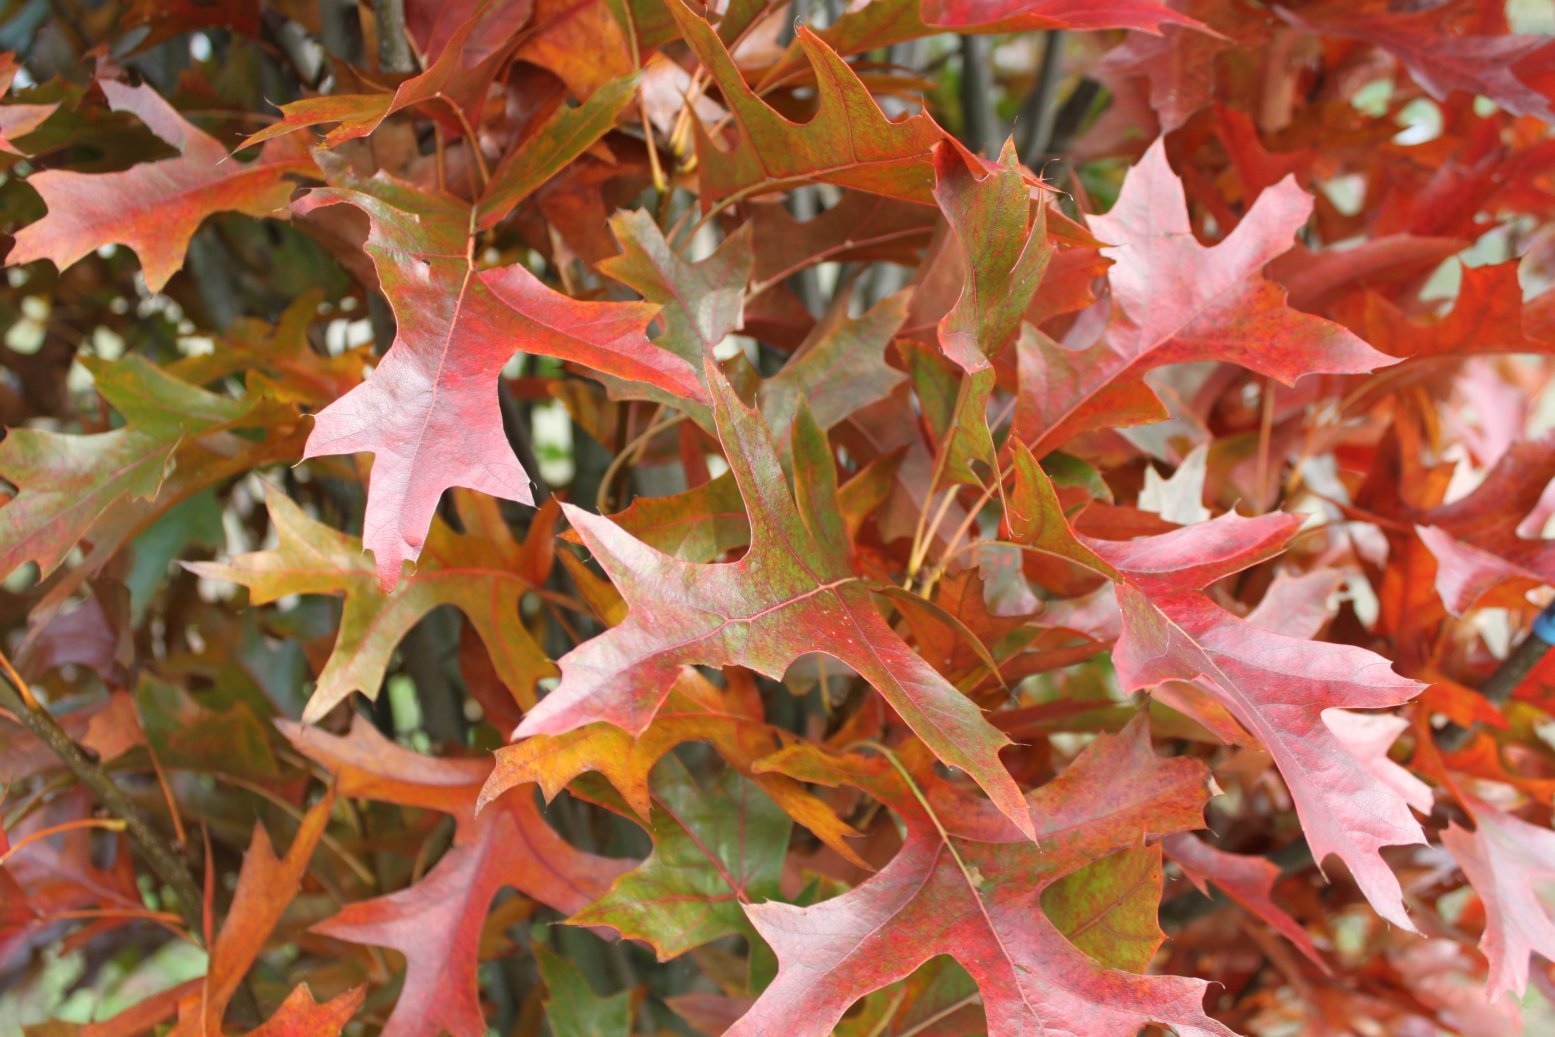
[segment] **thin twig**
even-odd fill
[[[203,932],[201,896],[182,858],[168,841],[152,827],[135,805],[98,763],[93,761],[51,714],[34,700],[22,691],[25,686],[4,654],[0,651],[0,668],[6,679],[0,683],[0,705],[10,712],[61,761],[111,815],[123,822],[131,841],[157,878],[172,891],[191,934]]]
[[[1555,600],[1552,600],[1535,619],[1528,634],[1478,689],[1485,698],[1498,706],[1504,704],[1550,650],[1555,639]],[[1436,740],[1445,750],[1460,749],[1479,728],[1478,722],[1467,728],[1450,723],[1437,732]]]

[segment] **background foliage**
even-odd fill
[[[362,0],[16,0],[0,4],[0,217],[12,236],[1,287],[0,532],[0,1033],[44,1035],[388,1034],[1077,1035],[1501,1035],[1543,1028],[1555,932],[1541,886],[1555,875],[1552,622],[1555,302],[1555,10],[1539,0],[864,0],[851,6],[736,0]]]

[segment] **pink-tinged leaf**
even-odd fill
[[[1489,962],[1488,994],[1493,998],[1509,992],[1521,998],[1527,988],[1530,956],[1535,953],[1555,961],[1555,925],[1550,908],[1538,895],[1539,887],[1555,878],[1555,830],[1532,824],[1477,801],[1471,804],[1476,828],[1471,832],[1453,823],[1442,835],[1443,844],[1455,858],[1484,905],[1486,924],[1479,944]]]
[[[405,982],[383,1033],[388,1037],[413,1037],[445,1031],[457,1037],[480,1037],[487,1031],[476,982],[481,929],[493,898],[506,885],[565,914],[576,912],[598,897],[631,862],[611,860],[576,850],[552,829],[535,805],[532,786],[517,787],[476,814],[478,794],[492,767],[491,758],[449,759],[424,756],[390,741],[366,724],[357,722],[345,737],[287,722],[277,724],[296,749],[334,774],[340,794],[444,811],[455,819],[454,845],[419,882],[391,894],[347,904],[340,913],[314,927],[314,932],[344,941],[394,948],[406,956]]]
[[[0,106],[0,151],[14,155],[24,154],[13,142],[13,138],[26,135],[41,126],[59,106],[57,102],[41,104],[11,104]],[[20,66],[12,53],[0,54],[0,96],[8,93]]]
[[[1018,481],[1011,502],[1018,516],[1017,535],[1042,551],[1100,571],[1115,581],[1124,628],[1112,655],[1120,684],[1128,690],[1147,689],[1173,681],[1197,682],[1270,752],[1292,795],[1315,859],[1321,863],[1331,853],[1339,855],[1382,917],[1412,931],[1397,880],[1378,852],[1381,846],[1419,844],[1425,839],[1404,795],[1374,773],[1370,762],[1355,755],[1327,721],[1332,709],[1381,709],[1408,701],[1425,686],[1395,675],[1386,659],[1359,647],[1322,643],[1278,633],[1228,612],[1202,592],[1211,584],[1279,553],[1301,525],[1295,516],[1276,514],[1250,519],[1231,513],[1205,523],[1129,541],[1106,541],[1074,534],[1044,473],[1016,449]],[[1374,745],[1342,720],[1339,724],[1374,757]],[[1298,630],[1313,621],[1299,612],[1288,621]],[[1279,627],[1265,614],[1259,622]]]
[[[1221,53],[1236,47],[1236,41],[1217,31],[1166,24],[1155,34],[1139,32],[1128,35],[1123,43],[1107,53],[1097,71],[1104,76],[1142,76],[1148,80],[1150,106],[1156,113],[1162,133],[1178,129],[1198,110],[1208,105],[1214,97],[1217,58]],[[1207,25],[1233,32],[1232,25],[1240,28],[1244,20],[1257,24],[1260,19],[1246,17],[1240,5],[1219,0],[1179,0],[1171,5],[1176,9],[1191,14]]]
[[[1435,797],[1430,787],[1407,769],[1389,758],[1389,750],[1400,734],[1410,726],[1407,718],[1385,713],[1359,713],[1342,710],[1334,710],[1325,714],[1325,723],[1353,755],[1362,762],[1375,778],[1391,788],[1413,808],[1423,814],[1430,814]]]
[[[1315,860],[1338,854],[1378,913],[1406,930],[1414,928],[1405,913],[1399,883],[1378,852],[1381,846],[1419,844],[1425,839],[1404,795],[1379,779],[1329,724],[1328,711],[1338,708],[1385,708],[1412,699],[1424,686],[1395,674],[1386,659],[1354,646],[1326,644],[1270,632],[1232,615],[1200,592],[1207,584],[1246,567],[1286,543],[1299,521],[1283,514],[1248,520],[1231,514],[1181,530],[1122,543],[1086,539],[1089,546],[1124,576],[1117,593],[1124,618],[1124,632],[1113,654],[1120,682],[1129,689],[1150,688],[1170,680],[1198,681],[1269,750],[1293,797]]]
[[[1162,843],[1166,856],[1177,864],[1200,892],[1208,895],[1207,883],[1212,883],[1236,903],[1286,937],[1311,961],[1327,972],[1328,968],[1306,930],[1284,910],[1273,902],[1271,895],[1279,874],[1278,866],[1262,857],[1233,854],[1214,848],[1197,836],[1185,832],[1166,836]]]
[[[1028,795],[1035,844],[985,805],[966,800],[920,771],[917,781],[928,792],[915,794],[889,763],[879,758],[825,757],[811,746],[787,750],[770,758],[767,766],[802,780],[859,786],[900,814],[908,832],[902,847],[886,868],[841,896],[804,908],[772,903],[747,907],[752,922],[778,955],[779,973],[748,1013],[726,1032],[730,1037],[824,1037],[858,998],[905,977],[934,955],[950,955],[966,969],[980,989],[990,1037],[1066,1032],[1093,1037],[1132,1037],[1148,1021],[1168,1025],[1181,1037],[1230,1037],[1231,1031],[1202,1012],[1206,983],[1188,978],[1144,976],[1101,966],[1070,943],[1039,908],[1042,890],[1091,863],[1157,834],[1199,827],[1207,788],[1207,772],[1195,760],[1157,758],[1150,749],[1147,723],[1137,719],[1118,736],[1101,736],[1062,776]]]
[[[1312,33],[1358,40],[1376,45],[1394,56],[1430,95],[1441,101],[1458,92],[1485,96],[1516,115],[1531,115],[1555,124],[1551,99],[1519,76],[1519,63],[1550,45],[1549,37],[1513,35],[1461,35],[1443,29],[1443,15],[1436,5],[1420,7],[1401,6],[1384,0],[1323,0],[1294,9],[1276,5],[1275,10],[1290,24]]]
[[[1289,178],[1266,191],[1225,239],[1212,247],[1199,244],[1192,233],[1182,183],[1169,167],[1163,141],[1158,140],[1130,172],[1110,213],[1090,219],[1096,235],[1110,245],[1101,251],[1114,263],[1108,273],[1114,310],[1102,342],[1077,352],[1050,343],[1042,352],[1048,366],[1071,373],[1022,387],[1016,428],[1039,456],[1075,435],[1115,423],[1123,412],[1117,399],[1151,398],[1140,377],[1153,367],[1192,361],[1228,361],[1290,384],[1309,373],[1364,373],[1396,362],[1336,323],[1289,308],[1283,288],[1262,276],[1262,267],[1287,250],[1312,211],[1312,199]]]
[[[1245,618],[1248,623],[1266,630],[1293,637],[1315,640],[1332,617],[1337,606],[1336,595],[1345,580],[1345,573],[1335,569],[1318,569],[1297,575],[1284,571],[1278,573],[1258,604]]]
[[[690,564],[651,548],[606,519],[564,504],[570,522],[628,602],[625,621],[574,649],[559,661],[563,679],[525,718],[514,737],[561,733],[601,720],[638,734],[649,725],[685,665],[745,666],[777,679],[797,657],[819,650],[834,657],[864,676],[940,759],[969,773],[1020,828],[1030,825],[1017,788],[997,756],[1008,740],[987,721],[979,708],[924,661],[882,618],[867,588],[849,569],[849,547],[824,531],[831,516],[801,513],[789,488],[770,434],[756,413],[744,407],[715,367],[709,367],[718,433],[750,519],[751,545],[739,562],[705,565]]]
[[[148,290],[159,292],[182,265],[190,239],[208,215],[234,211],[256,217],[283,216],[294,187],[287,174],[316,174],[315,163],[301,143],[283,141],[267,145],[253,163],[229,162],[227,148],[189,123],[149,86],[135,87],[105,79],[99,83],[113,110],[133,113],[158,137],[181,153],[176,157],[138,164],[120,172],[85,174],[62,170],[44,170],[26,178],[48,206],[47,216],[21,229],[5,263],[12,266],[48,258],[61,270],[106,244],[129,246],[140,260]]]
[[[1422,512],[1416,518],[1416,531],[1437,562],[1436,588],[1449,613],[1459,617],[1478,604],[1496,604],[1515,607],[1525,603],[1524,593],[1533,587],[1555,584],[1555,541],[1522,535],[1522,523],[1538,506],[1555,476],[1555,435],[1512,444],[1473,492],[1455,502]]]
[[[472,210],[456,198],[378,175],[371,180],[311,192],[293,206],[302,215],[333,204],[351,204],[366,213],[372,226],[365,246],[398,322],[395,341],[369,380],[319,413],[304,456],[368,452],[375,454],[362,540],[374,553],[380,580],[387,590],[398,582],[403,562],[417,559],[439,499],[446,489],[461,486],[523,503],[533,503],[528,479],[506,438],[495,384],[502,368],[517,350],[562,359],[624,379],[645,382],[683,399],[705,400],[707,395],[690,364],[648,342],[645,331],[655,308],[645,303],[578,302],[546,287],[520,264],[478,271],[473,259]]]

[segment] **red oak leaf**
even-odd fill
[[[138,164],[119,172],[86,174],[63,170],[44,170],[26,179],[48,205],[48,215],[20,230],[6,263],[12,266],[47,258],[62,270],[105,244],[125,244],[139,256],[148,290],[160,291],[182,264],[191,237],[208,216],[222,212],[238,212],[258,217],[282,214],[295,186],[286,175],[316,172],[316,165],[300,141],[268,143],[254,163],[229,162],[227,148],[188,122],[149,86],[134,87],[106,79],[99,84],[113,110],[132,112],[158,137],[179,151],[178,157]]]
[[[486,24],[485,18],[471,14],[448,39],[441,54],[422,72],[400,83],[392,93],[338,93],[303,99],[280,106],[283,118],[246,138],[242,148],[316,125],[338,122],[338,126],[324,137],[321,146],[328,148],[370,135],[390,115],[418,105],[426,108],[428,114],[448,121],[454,133],[462,129],[461,118],[478,120],[491,80],[501,72],[501,54],[512,42],[512,26]],[[490,46],[495,39],[501,41],[495,51]],[[499,35],[505,30],[510,34],[505,39]]]
[[[1295,516],[1276,514],[1251,519],[1232,514],[1166,533],[1125,541],[1104,541],[1073,533],[1049,480],[1018,444],[1016,501],[1027,541],[1041,549],[1106,573],[1115,580],[1124,627],[1112,657],[1124,689],[1149,689],[1170,681],[1197,682],[1269,751],[1289,787],[1315,860],[1321,863],[1332,853],[1342,858],[1378,914],[1411,931],[1398,881],[1378,852],[1380,846],[1422,843],[1425,838],[1404,796],[1352,751],[1324,714],[1333,709],[1390,707],[1408,700],[1425,686],[1394,674],[1386,659],[1359,647],[1322,643],[1278,633],[1226,611],[1202,592],[1211,584],[1279,553],[1301,524]],[[1354,741],[1368,742],[1351,730]]]
[[[339,794],[444,811],[455,819],[454,845],[420,881],[395,893],[351,904],[313,930],[343,941],[395,948],[407,957],[405,984],[383,1033],[389,1037],[413,1037],[445,1030],[457,1037],[479,1037],[487,1031],[476,984],[481,930],[493,897],[506,885],[563,913],[572,914],[598,898],[632,862],[601,858],[575,849],[552,830],[535,805],[532,786],[518,787],[476,814],[478,795],[492,768],[491,759],[450,759],[425,756],[392,743],[368,725],[356,722],[347,736],[336,736],[289,722],[277,723],[296,748],[335,774]]]
[[[379,175],[372,179],[310,192],[293,206],[301,214],[344,202],[365,211],[372,227],[365,245],[398,322],[395,341],[369,380],[319,413],[304,457],[359,452],[375,454],[362,540],[374,553],[381,584],[389,590],[399,579],[403,561],[417,559],[440,496],[449,487],[462,486],[523,503],[533,503],[528,480],[504,433],[495,384],[502,368],[517,350],[573,361],[589,369],[653,385],[677,397],[705,401],[705,391],[690,364],[647,341],[645,330],[656,308],[644,303],[577,302],[546,287],[520,264],[479,271],[473,258],[472,209],[455,198]]]
[[[23,136],[36,129],[51,116],[58,107],[58,102],[40,104],[12,104],[0,106],[0,151],[14,155],[24,154],[12,141],[13,137]],[[0,97],[9,92],[20,66],[12,53],[0,54]]]
[[[1418,534],[1437,561],[1436,587],[1447,610],[1458,617],[1477,604],[1523,605],[1530,587],[1555,583],[1555,543],[1537,536],[1524,536],[1522,526],[1555,478],[1555,436],[1544,436],[1541,440],[1513,443],[1472,493],[1451,503],[1420,512],[1414,519]]]
[[[816,650],[833,656],[867,679],[940,759],[969,773],[1022,830],[1030,826],[1016,786],[997,756],[1008,740],[985,719],[980,708],[944,679],[891,629],[850,567],[849,549],[832,526],[837,502],[798,500],[789,489],[770,434],[756,413],[744,407],[717,369],[710,368],[718,433],[750,519],[751,547],[739,562],[703,565],[685,562],[649,547],[609,520],[563,504],[569,520],[625,598],[630,611],[623,622],[561,657],[562,681],[525,718],[514,737],[561,733],[601,720],[638,735],[649,725],[685,665],[741,665],[778,679],[796,658]],[[836,485],[828,446],[820,484]],[[813,424],[804,410],[795,424],[796,437]]]
[[[1284,514],[1248,519],[1230,514],[1182,530],[1126,542],[1086,541],[1090,547],[1123,575],[1118,591],[1125,627],[1113,654],[1120,682],[1130,689],[1150,688],[1170,680],[1199,681],[1270,752],[1289,789],[1316,861],[1338,854],[1378,913],[1406,930],[1414,928],[1404,911],[1398,880],[1377,852],[1381,846],[1422,843],[1425,839],[1403,795],[1378,779],[1329,724],[1324,714],[1334,708],[1384,708],[1406,702],[1424,686],[1396,675],[1385,659],[1358,647],[1315,642],[1267,631],[1226,611],[1201,592],[1204,587],[1269,556],[1293,536],[1300,521]]]
[[[1002,149],[998,172],[987,172],[980,160],[969,166],[963,151],[943,143],[934,149],[935,199],[954,233],[963,270],[961,291],[953,306],[937,323],[943,352],[970,374],[988,368],[991,357],[1012,339],[1048,265],[1052,252],[1047,240],[1045,202],[1031,199],[1033,192],[1022,176],[1012,139]]]
[[[1027,29],[1088,29],[1125,28],[1156,32],[1170,24],[1193,25],[1194,21],[1160,0],[921,0],[924,22],[939,27],[976,30],[982,32],[1006,32]]]
[[[1371,291],[1357,301],[1355,318],[1342,318],[1371,344],[1393,356],[1421,359],[1455,358],[1506,353],[1555,353],[1555,342],[1529,334],[1525,328],[1524,301],[1516,262],[1463,268],[1461,287],[1449,313],[1434,321],[1426,322],[1411,319],[1382,294]]]
[[[1162,843],[1166,856],[1177,864],[1199,891],[1208,894],[1207,883],[1212,883],[1239,905],[1293,942],[1308,959],[1327,971],[1327,967],[1307,931],[1271,898],[1274,885],[1279,877],[1279,867],[1263,857],[1238,855],[1217,849],[1195,835],[1180,833],[1165,837]]]
[[[638,817],[648,819],[652,807],[648,781],[650,770],[677,745],[690,741],[709,742],[730,765],[754,781],[787,813],[843,858],[864,866],[845,839],[858,834],[827,806],[795,782],[777,774],[752,774],[754,763],[792,740],[786,732],[762,721],[760,698],[723,693],[696,671],[686,668],[651,726],[636,737],[606,722],[582,727],[560,735],[538,735],[496,750],[494,768],[481,793],[481,806],[518,784],[536,784],[549,802],[580,774],[592,770],[605,776]]]
[[[1154,397],[1140,379],[1147,370],[1167,364],[1209,360],[1232,362],[1290,384],[1309,373],[1362,373],[1397,362],[1367,345],[1340,325],[1287,307],[1284,289],[1259,274],[1266,263],[1288,250],[1312,210],[1312,199],[1289,178],[1262,193],[1248,213],[1223,241],[1207,248],[1196,240],[1190,226],[1182,183],[1169,167],[1163,141],[1158,140],[1127,176],[1115,207],[1106,215],[1090,219],[1097,236],[1112,245],[1102,252],[1115,263],[1108,272],[1114,310],[1102,342],[1080,351],[1037,340],[1022,352],[1017,428],[1039,456],[1077,434],[1121,422],[1136,423],[1161,416],[1159,405],[1142,409]]]
[[[747,1013],[727,1031],[727,1037],[821,1037],[863,995],[905,977],[934,955],[947,954],[959,962],[979,986],[990,1037],[1066,1032],[1085,1037],[1132,1037],[1148,1021],[1171,1026],[1180,1037],[1230,1037],[1231,1031],[1202,1012],[1206,983],[1189,978],[1144,976],[1100,966],[1069,942],[1039,908],[1041,891],[1066,875],[1152,835],[1201,827],[1208,775],[1197,761],[1158,758],[1151,750],[1147,722],[1137,718],[1120,735],[1099,737],[1061,776],[1026,797],[1038,840],[1032,844],[1003,817],[938,783],[916,779],[917,790],[885,759],[825,757],[810,746],[787,750],[769,759],[765,766],[803,780],[859,786],[897,811],[906,826],[905,842],[888,866],[850,891],[808,908],[771,903],[748,906],[745,911],[780,959],[778,976]]]
[[[1486,922],[1480,945],[1489,962],[1488,994],[1493,998],[1509,991],[1521,998],[1528,984],[1530,955],[1536,953],[1548,959],[1555,959],[1555,923],[1549,906],[1536,894],[1540,886],[1555,877],[1555,832],[1546,826],[1535,825],[1477,801],[1470,802],[1476,828],[1471,832],[1453,823],[1443,834],[1443,843],[1456,859],[1485,906]]]
[[[668,6],[682,35],[719,87],[737,128],[737,144],[726,151],[697,120],[701,203],[707,207],[729,196],[742,198],[812,181],[828,182],[894,198],[931,203],[934,178],[930,152],[941,142],[960,147],[926,112],[898,121],[889,120],[851,66],[807,28],[799,26],[797,39],[816,76],[817,112],[810,120],[799,124],[782,115],[750,88],[715,29],[680,0],[669,0]]]
[[[1309,32],[1364,41],[1383,48],[1400,61],[1423,88],[1440,101],[1453,93],[1482,94],[1515,115],[1533,115],[1555,124],[1551,99],[1519,76],[1518,63],[1549,45],[1549,37],[1510,35],[1461,35],[1442,28],[1456,9],[1474,11],[1474,0],[1425,5],[1402,5],[1384,0],[1321,0],[1296,7],[1275,7],[1286,21]]]
[[[233,902],[212,947],[210,963],[201,989],[178,1003],[179,1019],[170,1037],[209,1037],[221,1034],[223,1014],[296,892],[327,824],[334,801],[332,793],[314,805],[302,819],[297,833],[283,858],[275,855],[270,839],[262,826],[256,825],[249,848],[245,854]]]
[[[1098,71],[1103,74],[1147,77],[1150,103],[1157,115],[1164,133],[1181,127],[1193,113],[1210,103],[1214,95],[1217,56],[1235,47],[1237,42],[1218,32],[1197,31],[1184,25],[1163,25],[1159,34],[1131,33],[1122,45],[1108,52]],[[1247,22],[1257,25],[1262,19],[1247,18],[1241,6],[1221,0],[1188,0],[1174,5],[1206,24],[1230,33],[1242,29]]]
[[[948,31],[969,34],[986,34],[1036,30],[1091,30],[1122,28],[1158,33],[1170,25],[1194,26],[1198,24],[1163,0],[876,0],[847,10],[816,36],[839,54],[850,55]],[[767,84],[790,76],[803,64],[798,45],[792,47],[764,78]]]

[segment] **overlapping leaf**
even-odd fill
[[[715,420],[750,520],[751,546],[740,562],[693,566],[648,547],[605,519],[565,505],[567,516],[628,602],[627,620],[561,658],[562,682],[526,717],[515,735],[559,734],[591,722],[606,721],[636,734],[647,728],[684,665],[742,665],[777,678],[802,654],[819,650],[845,663],[871,683],[942,761],[968,771],[1020,828],[1027,826],[1018,791],[997,756],[1006,741],[983,717],[980,709],[927,665],[883,620],[868,591],[849,569],[847,548],[835,531],[835,476],[829,446],[810,486],[800,478],[797,498],[789,488],[768,431],[718,374],[714,374]]]
[[[639,867],[619,878],[604,896],[568,919],[572,925],[611,927],[626,937],[645,940],[653,946],[660,960],[668,960],[724,936],[750,933],[742,907],[776,896],[791,825],[789,817],[757,785],[730,769],[705,791],[673,756],[654,769],[651,830],[655,850]]]
[[[116,546],[154,506],[164,509],[194,490],[269,459],[272,450],[289,453],[284,430],[276,428],[269,444],[240,439],[230,429],[282,424],[288,413],[262,399],[220,396],[178,379],[136,355],[112,364],[97,364],[97,391],[124,419],[123,426],[91,435],[71,435],[38,429],[13,429],[0,446],[0,474],[21,491],[0,509],[0,569],[9,574],[26,562],[36,562],[42,575],[49,575],[84,537]]]
[[[866,993],[903,978],[934,955],[947,954],[962,964],[980,987],[989,1034],[1003,1037],[1062,1028],[1099,1037],[1127,1037],[1149,1021],[1171,1026],[1182,1037],[1228,1037],[1232,1032],[1202,1012],[1203,982],[1175,977],[1147,977],[1100,966],[1065,939],[1036,905],[1041,891],[1068,874],[1152,835],[1200,826],[1208,774],[1192,760],[1160,760],[1150,750],[1146,724],[1135,722],[1118,737],[1102,737],[1061,776],[1027,797],[1038,840],[1033,844],[1004,817],[932,785],[925,797],[884,759],[826,757],[806,747],[772,757],[766,766],[806,780],[857,785],[891,806],[907,826],[906,842],[887,867],[845,894],[808,908],[766,903],[747,909],[756,928],[779,955],[779,975],[728,1033],[737,1037],[781,1032],[799,1037],[828,1034],[851,1004]]]
[[[522,265],[480,270],[473,254],[474,212],[451,196],[379,176],[311,192],[293,206],[302,214],[345,203],[366,212],[372,227],[366,245],[397,321],[397,338],[369,380],[319,413],[305,456],[363,452],[375,454],[362,542],[373,551],[381,584],[389,590],[399,581],[403,562],[418,558],[439,498],[449,487],[462,486],[527,504],[533,500],[528,479],[505,436],[496,390],[496,376],[516,351],[560,358],[621,378],[653,385],[678,398],[705,399],[705,391],[688,363],[646,341],[645,330],[654,310],[645,304],[578,302],[547,288]]]
[[[191,563],[188,568],[204,577],[238,582],[249,589],[251,602],[261,605],[291,594],[340,594],[346,601],[334,647],[303,717],[307,720],[319,719],[356,691],[376,698],[395,649],[413,625],[438,606],[453,605],[465,613],[485,643],[498,674],[519,702],[533,702],[535,682],[554,673],[554,667],[524,627],[519,610],[521,597],[536,589],[515,563],[515,545],[509,539],[505,559],[493,539],[455,534],[442,520],[434,520],[422,564],[393,595],[384,592],[360,542],[307,517],[290,498],[271,489],[265,501],[281,543],[274,550],[239,556],[226,563]],[[473,501],[465,501],[464,519],[481,532],[504,537],[507,532]]]
[[[1140,379],[1146,371],[1167,364],[1208,359],[1236,363],[1289,384],[1311,373],[1364,373],[1394,362],[1337,324],[1289,308],[1282,288],[1261,276],[1261,268],[1292,246],[1293,235],[1307,220],[1313,201],[1289,179],[1263,193],[1230,234],[1214,247],[1201,246],[1190,227],[1182,185],[1168,164],[1164,142],[1158,140],[1127,176],[1117,202],[1108,215],[1090,219],[1096,235],[1110,245],[1102,253],[1114,261],[1109,273],[1114,310],[1103,341],[1082,350],[1069,349],[1036,334],[1021,352],[1021,392],[1016,421],[1021,435],[1039,456],[1081,432],[1121,424],[1136,424],[1163,416],[1158,400]]]
[[[458,1037],[478,1037],[487,1031],[477,992],[479,934],[494,895],[506,885],[566,913],[577,911],[599,896],[623,869],[622,863],[576,850],[555,832],[537,810],[530,788],[517,788],[476,815],[477,796],[492,767],[488,759],[452,760],[423,756],[396,745],[360,722],[345,736],[336,736],[288,723],[281,728],[297,749],[332,772],[340,794],[444,811],[455,819],[454,847],[417,883],[395,893],[350,904],[315,930],[338,940],[395,948],[407,957],[405,983],[383,1033],[403,1037],[444,1030]]]
[[[925,112],[894,122],[887,118],[851,67],[809,29],[801,26],[796,35],[816,76],[817,112],[808,122],[795,123],[772,108],[752,90],[712,26],[692,12],[681,0],[669,0],[668,6],[681,33],[720,88],[737,126],[738,142],[728,150],[699,122],[698,141],[702,205],[709,206],[724,199],[743,198],[812,181],[823,181],[891,197],[927,203],[932,200],[933,172],[929,156],[938,143],[960,148]]]
[[[1123,634],[1112,654],[1120,682],[1127,688],[1151,688],[1171,680],[1199,681],[1272,755],[1293,796],[1315,859],[1321,862],[1331,853],[1341,857],[1378,913],[1402,928],[1414,928],[1405,913],[1398,881],[1378,852],[1382,846],[1422,843],[1423,833],[1400,792],[1377,779],[1328,724],[1324,714],[1334,708],[1383,708],[1400,704],[1416,695],[1423,685],[1396,675],[1385,659],[1358,647],[1320,643],[1272,631],[1234,616],[1202,593],[1204,588],[1278,552],[1295,532],[1299,520],[1282,514],[1249,519],[1233,514],[1168,533],[1124,542],[1075,537],[1045,475],[1030,461],[1021,464],[1020,499],[1027,539],[1041,549],[1113,575],[1123,616]]]
[[[45,170],[27,178],[50,209],[46,217],[21,229],[5,262],[11,266],[46,258],[62,269],[104,245],[117,244],[133,248],[141,263],[148,289],[159,292],[182,265],[191,237],[207,217],[220,212],[238,212],[257,217],[282,215],[295,186],[288,175],[317,173],[307,149],[293,140],[268,144],[251,164],[228,161],[227,148],[185,120],[149,86],[134,87],[111,80],[98,81],[113,110],[132,112],[157,136],[180,153],[177,157],[134,165],[122,172],[87,174],[63,170]]]

